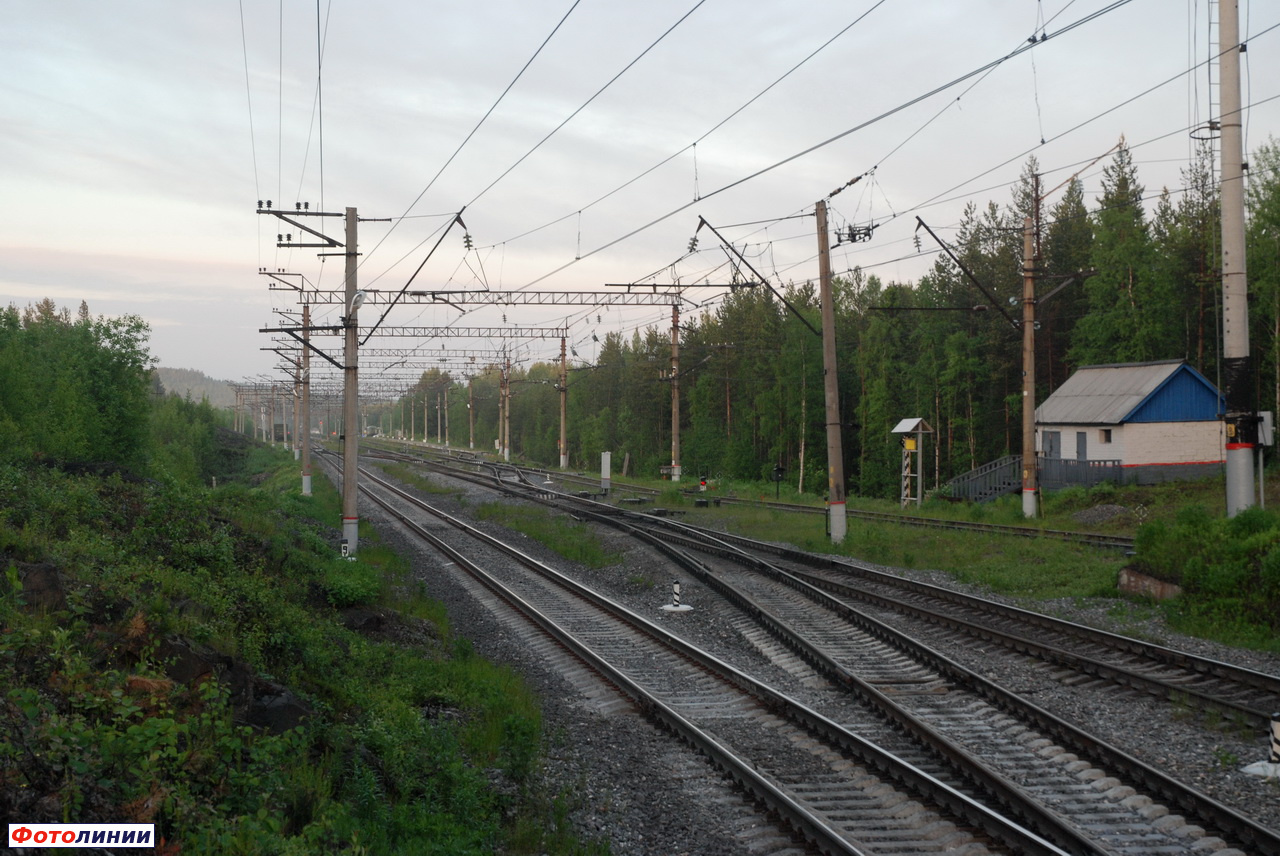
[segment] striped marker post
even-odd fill
[[[661,606],[661,610],[668,612],[685,612],[690,611],[694,608],[686,604],[682,604],[680,600],[681,586],[679,581],[673,581],[672,588],[672,603]]]

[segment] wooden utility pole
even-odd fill
[[[822,331],[824,382],[828,467],[828,526],[832,543],[842,544],[847,532],[846,501],[836,352],[834,304],[832,290],[826,201],[821,199],[816,206],[817,232],[819,251],[820,293]]]
[[[1023,263],[1023,338],[1022,477],[1022,502],[1024,517],[1031,518],[1038,517],[1038,476],[1035,445],[1035,293],[1036,263],[1033,221],[1031,217],[1025,217],[1023,227],[1024,258]]]
[[[1239,59],[1240,52],[1238,0],[1222,0],[1219,4],[1219,53],[1221,100],[1221,164],[1220,187],[1222,244],[1223,339],[1226,411],[1226,433],[1225,442],[1227,515],[1231,517],[1256,504],[1254,451],[1258,443],[1258,422],[1253,393],[1253,370],[1249,342],[1244,214],[1242,108],[1241,103]]]
[[[678,305],[672,305],[671,351],[671,393],[672,397],[671,450],[672,458],[670,479],[673,483],[680,481],[681,473],[680,450],[680,408],[679,385],[679,309]]]

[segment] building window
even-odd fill
[[[1112,442],[1112,429],[1100,429],[1100,442],[1104,444],[1108,444]]]

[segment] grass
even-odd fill
[[[1116,576],[1126,560],[1118,554],[1041,538],[1019,538],[867,522],[850,517],[846,540],[839,546],[833,545],[825,531],[825,518],[756,508],[691,509],[690,522],[717,522],[735,532],[753,537],[768,531],[770,540],[790,543],[804,550],[834,554],[895,567],[949,571],[957,580],[1010,596],[1043,599],[1075,596],[1096,597],[1116,596]]]
[[[416,469],[406,464],[396,463],[379,462],[378,466],[389,475],[405,484],[409,485],[426,494],[459,496],[463,493],[460,489],[443,486],[436,483]]]
[[[476,517],[516,530],[537,541],[565,558],[592,568],[601,568],[621,562],[621,555],[607,550],[592,529],[563,515],[555,515],[538,506],[518,505],[501,502],[488,502],[476,507]]]
[[[29,820],[155,822],[158,835],[187,853],[603,853],[605,845],[585,845],[568,832],[536,785],[541,755],[541,715],[537,699],[513,672],[476,656],[467,640],[451,635],[445,611],[412,577],[408,564],[364,528],[356,562],[335,556],[340,498],[324,478],[313,479],[314,497],[299,497],[296,465],[286,453],[257,450],[249,457],[258,477],[212,490],[170,482],[135,482],[65,474],[53,468],[0,466],[0,748],[0,782],[5,802]],[[190,685],[170,677],[170,661],[159,653],[173,638],[212,649],[251,673],[289,688],[312,712],[304,726],[281,734],[234,723],[235,705],[219,680]],[[37,609],[20,579],[34,562],[56,567],[66,598]],[[341,620],[345,608],[382,609],[398,641],[349,630]]]
[[[754,537],[767,532],[768,540],[792,544],[808,551],[829,553],[896,567],[944,572],[961,582],[1021,600],[1032,609],[1047,599],[1074,598],[1084,604],[1101,599],[1113,619],[1138,625],[1157,615],[1178,632],[1250,649],[1280,653],[1280,639],[1271,627],[1250,620],[1233,600],[1199,602],[1186,596],[1159,604],[1122,595],[1117,588],[1118,571],[1132,560],[1118,552],[1065,543],[1051,538],[1027,538],[934,530],[913,526],[863,522],[850,515],[845,543],[835,546],[825,533],[825,518],[737,505],[703,509],[687,508],[688,521]],[[941,518],[1079,531],[1085,530],[1133,535],[1142,521],[1173,521],[1185,507],[1196,505],[1214,509],[1224,508],[1222,479],[1142,487],[1103,487],[1090,490],[1069,490],[1046,496],[1041,520],[1025,521],[1017,498],[978,507],[936,502],[905,512]],[[1118,515],[1105,524],[1083,526],[1072,517],[1078,512],[1105,503],[1143,512]],[[900,511],[895,503],[851,498],[850,506],[861,510]],[[690,506],[679,493],[663,496],[670,501]],[[1280,505],[1280,486],[1268,505]],[[1269,488],[1280,480],[1268,479]]]

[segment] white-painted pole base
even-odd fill
[[[828,510],[828,526],[830,538],[833,544],[842,544],[847,534],[847,509],[844,501],[829,503]]]
[[[308,474],[302,476],[302,496],[312,496],[312,476]]]
[[[1268,761],[1251,764],[1243,768],[1242,772],[1270,780],[1280,778],[1280,713],[1273,713],[1271,717],[1269,739],[1269,756]]]
[[[1241,769],[1243,773],[1268,780],[1280,779],[1280,763],[1260,762],[1256,762]]]
[[[358,550],[358,518],[343,518],[343,544],[345,548],[343,553],[343,557],[353,560]]]
[[[666,604],[661,607],[662,610],[668,612],[683,612],[692,611],[692,607],[686,604],[681,604],[680,599],[680,583],[677,581],[673,583],[673,602],[670,604]]]

